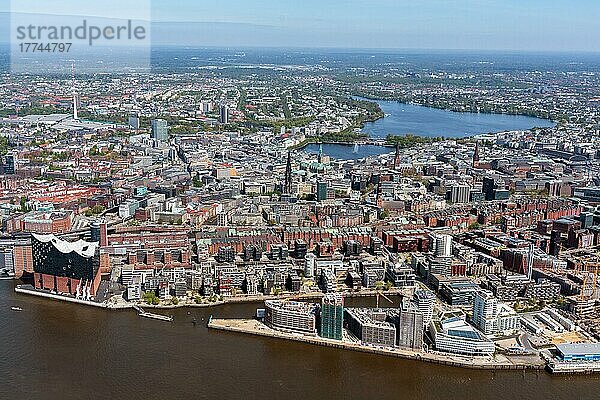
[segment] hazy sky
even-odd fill
[[[512,50],[600,51],[600,0],[252,0],[151,0],[152,22],[196,22],[176,30],[173,24],[159,26],[153,36],[157,43],[172,43],[213,46],[284,46],[309,47],[406,48]],[[115,10],[106,10],[101,7],[93,7],[90,3],[102,5],[102,0],[40,0],[31,7],[42,13],[54,12],[59,4],[67,9],[78,10],[84,2],[86,10],[95,9],[94,14],[115,16]],[[118,11],[123,18],[139,15],[147,0],[123,0]],[[8,0],[0,0],[0,11],[8,11]]]

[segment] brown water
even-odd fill
[[[0,399],[297,399],[545,399],[600,399],[600,378],[593,376],[555,377],[542,372],[499,372],[475,371],[346,351],[275,339],[207,330],[205,324],[208,316],[249,318],[254,312],[256,304],[222,306],[209,309],[180,309],[167,312],[174,315],[174,323],[143,319],[131,311],[110,311],[58,302],[13,293],[14,282],[0,280]],[[349,300],[351,306],[371,300]],[[23,308],[22,312],[11,311],[12,305]],[[191,322],[194,317],[200,322],[195,327]]]

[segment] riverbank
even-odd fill
[[[208,324],[209,329],[247,334],[301,342],[316,345],[348,350],[420,361],[462,368],[488,370],[542,370],[546,367],[541,359],[532,358],[531,362],[525,362],[522,358],[517,361],[511,360],[503,355],[497,355],[490,357],[471,357],[456,355],[423,352],[398,348],[388,348],[364,345],[357,342],[342,341],[327,339],[316,336],[312,336],[275,330],[256,320],[240,319],[212,319]]]
[[[111,310],[135,308],[135,306],[141,306],[145,308],[156,309],[163,309],[167,310],[181,308],[202,308],[213,307],[230,304],[259,303],[269,300],[294,300],[298,301],[309,300],[319,300],[325,295],[321,292],[315,292],[300,294],[296,294],[288,293],[280,295],[249,295],[230,297],[226,297],[219,301],[204,303],[196,303],[192,301],[181,301],[177,304],[149,304],[143,301],[129,302],[122,300],[122,302],[113,302],[107,301],[101,302],[97,302],[80,299],[71,296],[54,293],[44,290],[36,289],[29,285],[16,285],[14,291],[17,293],[41,297],[61,301],[102,308]],[[344,298],[376,297],[378,293],[382,293],[388,296],[402,296],[404,293],[401,288],[391,288],[385,291],[365,290],[358,292],[344,292]]]
[[[36,289],[29,285],[17,285],[14,289],[16,293],[31,295],[49,299],[62,301],[72,303],[83,305],[96,307],[101,308],[109,308],[106,303],[101,303],[80,299],[73,297],[66,296],[53,293]]]

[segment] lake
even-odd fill
[[[367,145],[363,145],[355,147],[354,145],[334,144],[323,144],[323,153],[332,158],[340,160],[355,160],[371,156],[376,156],[396,151],[394,148],[381,146]],[[319,144],[309,144],[304,149],[305,152],[314,154],[318,154],[319,150]]]
[[[555,125],[552,121],[533,117],[498,114],[456,112],[394,101],[372,100],[356,97],[359,99],[373,101],[378,103],[386,116],[374,122],[367,122],[363,128],[363,132],[374,138],[384,138],[389,134],[401,135],[410,134],[433,137],[442,136],[452,138],[466,137],[481,134],[517,130],[526,130],[536,127],[551,127]],[[395,151],[391,148],[368,145],[360,146],[357,150],[353,145],[335,144],[323,144],[323,153],[337,160],[352,160],[384,154]],[[319,153],[319,144],[312,144],[305,147],[304,151],[311,153]]]
[[[421,136],[463,137],[496,132],[518,130],[526,130],[536,127],[551,127],[555,125],[552,121],[533,117],[498,114],[456,112],[394,101],[381,101],[376,101],[387,116],[374,122],[366,123],[362,131],[375,138],[384,138],[389,134],[404,135],[409,133]]]

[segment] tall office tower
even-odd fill
[[[158,141],[164,142],[168,141],[168,128],[167,121],[161,119],[157,119],[152,121],[151,125],[152,129],[152,138]]]
[[[229,111],[227,106],[225,105],[221,105],[220,108],[220,121],[222,124],[226,124],[229,123]]]
[[[450,187],[449,198],[450,203],[468,203],[470,199],[470,186],[465,184],[458,184]]]
[[[129,126],[131,129],[138,130],[140,129],[140,120],[139,115],[135,114],[133,114],[129,116],[128,121]]]
[[[423,340],[424,324],[423,322],[424,316],[414,303],[408,302],[403,302],[400,307],[397,331],[398,339],[398,346],[408,348],[421,350],[423,347]]]
[[[342,293],[328,293],[323,296],[321,307],[321,326],[320,335],[325,338],[340,340],[342,339],[344,306],[343,297]]]
[[[400,164],[400,156],[399,149],[399,145],[397,142],[395,150],[394,165],[394,169],[398,169],[398,168]]]
[[[494,192],[497,187],[496,184],[496,179],[490,176],[487,176],[483,178],[483,191],[485,198],[486,201],[494,200]]]
[[[323,201],[327,199],[327,193],[328,187],[327,182],[323,182],[319,181],[318,183],[317,181],[316,200],[319,201]]]
[[[436,298],[435,294],[429,290],[417,289],[414,295],[414,301],[416,305],[419,310],[423,315],[423,327],[426,328],[429,324],[433,318],[434,309]]]
[[[473,310],[473,322],[475,326],[485,334],[488,335],[497,332],[497,316],[498,302],[497,300],[490,291],[481,290],[476,293],[474,297]]]
[[[213,110],[213,103],[211,102],[203,102],[202,105],[203,112],[207,113],[208,112],[212,112]]]
[[[9,175],[13,175],[16,173],[17,159],[17,152],[9,152],[0,158],[0,174]]]
[[[313,277],[315,273],[316,263],[316,255],[312,253],[308,253],[305,255],[304,270],[304,276],[308,278],[312,278]]]
[[[452,238],[450,235],[433,233],[430,236],[431,243],[433,252],[435,257],[450,257],[452,253],[451,254],[452,248]]]

